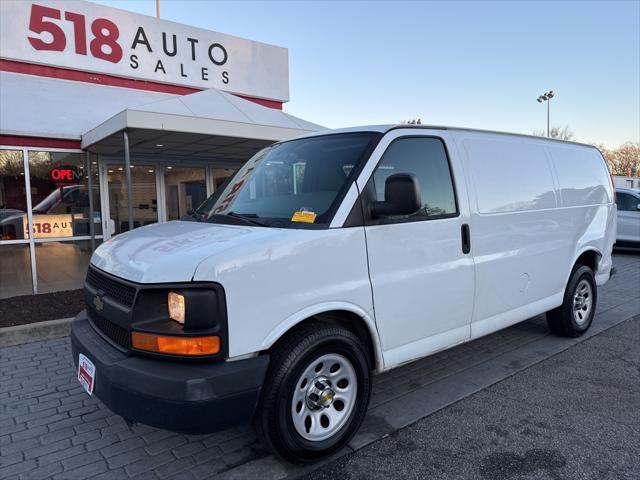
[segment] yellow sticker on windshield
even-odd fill
[[[314,223],[317,215],[313,212],[307,211],[295,211],[291,219],[292,223],[293,222]]]

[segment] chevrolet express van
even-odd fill
[[[285,459],[300,462],[316,460],[342,447],[359,428],[367,410],[373,375],[482,336],[546,312],[549,328],[556,334],[577,338],[590,328],[596,308],[597,287],[609,280],[617,214],[609,172],[600,152],[592,146],[519,135],[440,127],[375,126],[323,132],[274,144],[258,153],[188,219],[143,227],[108,240],[93,253],[85,284],[86,308],[72,324],[72,347],[80,382],[112,410],[130,420],[182,432],[205,433],[252,419],[264,445]]]

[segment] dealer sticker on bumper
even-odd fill
[[[95,374],[96,370],[94,364],[86,357],[81,353],[79,354],[78,373],[78,379],[80,383],[88,394],[92,395],[93,390],[95,381]]]

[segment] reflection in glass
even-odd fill
[[[213,168],[213,172],[215,184],[215,190],[218,190],[237,170],[237,168]]]
[[[167,220],[177,220],[187,215],[191,212],[206,199],[206,191],[205,168],[179,167],[167,166],[164,171],[165,181],[167,212]]]
[[[22,227],[22,216],[26,213],[27,207],[25,191],[24,174],[24,167],[22,151],[12,150],[0,150],[0,241],[5,240],[12,240],[23,238]]]
[[[92,167],[93,183],[93,205],[94,211],[92,220],[89,214],[88,172],[86,172],[85,155],[80,153],[29,151],[29,169],[33,218],[33,230],[34,238],[64,238],[90,235],[90,221],[94,221],[94,230],[96,235],[101,235],[100,200],[96,169]],[[26,216],[23,216],[23,238],[29,238]]]
[[[385,152],[373,176],[377,201],[384,201],[386,179],[391,175],[398,173],[411,173],[415,175],[420,185],[422,206],[420,210],[411,216],[432,216],[451,215],[456,213],[456,203],[451,175],[444,145],[439,139],[431,138],[405,138],[394,141]]]
[[[133,216],[134,228],[154,223],[158,220],[158,213],[155,168],[147,165],[131,165],[131,172]],[[123,164],[109,164],[107,170],[110,211],[110,216],[112,223],[112,231],[116,234],[127,231],[129,226],[128,203],[125,172]]]
[[[362,157],[376,136],[370,133],[358,133],[306,138],[285,142],[263,149],[248,160],[226,186],[220,189],[205,203],[210,206],[207,219],[214,221],[216,216],[225,215],[245,218],[245,223],[285,227],[299,224],[301,216],[307,219],[305,223],[321,224],[327,222],[351,179],[347,174]],[[247,222],[246,217],[261,219],[259,221]]]
[[[32,293],[32,285],[31,266],[29,244],[24,244],[4,245],[0,244],[0,298],[6,298],[21,295],[28,295]]]
[[[77,241],[52,242],[36,243],[35,248],[37,275],[38,293],[43,293],[77,289],[82,288],[91,255],[90,240],[75,240]],[[96,246],[100,243],[98,239]]]

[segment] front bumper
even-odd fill
[[[127,355],[114,347],[95,331],[83,310],[72,322],[71,337],[73,359],[77,369],[79,353],[83,354],[91,360],[97,369],[93,393],[109,408],[126,419],[165,429],[194,434],[218,431],[250,420],[254,413],[269,362],[268,354],[236,362],[192,363]]]

